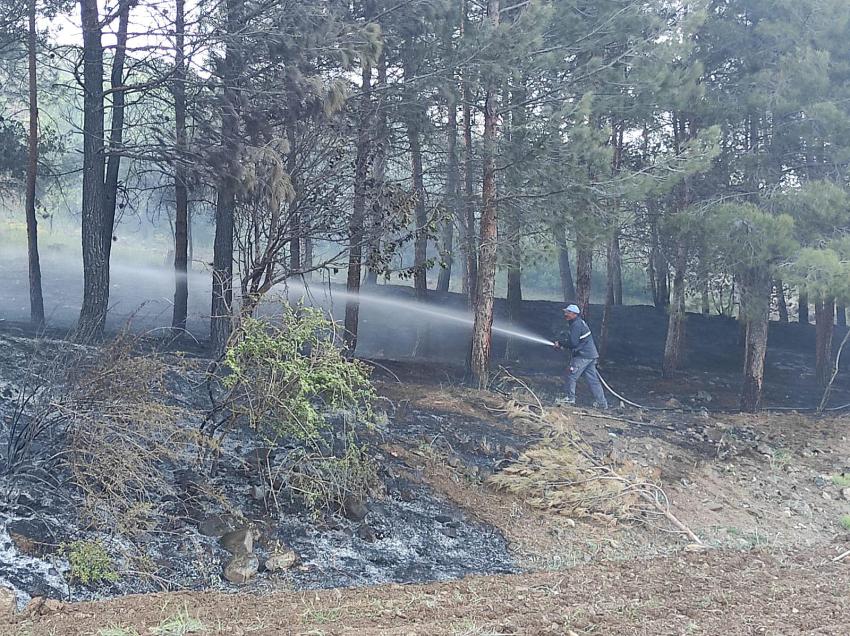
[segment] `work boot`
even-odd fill
[[[575,400],[572,400],[568,398],[560,398],[555,401],[555,405],[558,406],[564,407],[565,406],[575,406]]]
[[[592,404],[592,408],[598,410],[604,411],[609,410],[610,406],[606,403],[602,404],[595,402]]]

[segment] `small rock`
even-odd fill
[[[842,489],[841,494],[842,492],[842,496],[846,501],[850,501],[850,487]]]
[[[44,603],[42,609],[42,614],[50,614],[59,612],[63,606],[62,602],[56,599],[47,599]]]
[[[435,515],[434,520],[442,524],[446,524],[452,521],[454,519],[453,518],[447,515],[441,514],[437,514],[439,515]]]
[[[276,552],[267,559],[265,563],[265,569],[270,572],[278,572],[290,569],[292,567],[298,563],[299,559],[298,555],[293,550],[288,550],[283,552]]]
[[[764,443],[759,443],[756,447],[756,451],[762,455],[771,456],[774,454],[774,449],[770,446]]]
[[[825,491],[823,491],[822,494],[823,499],[827,500],[831,500],[832,498],[832,497],[829,492]]]
[[[229,582],[237,584],[244,584],[251,580],[257,573],[259,569],[259,559],[252,553],[235,555],[227,564],[224,569],[224,576]]]
[[[462,462],[460,458],[455,455],[449,455],[446,461],[448,465],[453,468],[459,468],[462,466]]]
[[[439,529],[441,533],[450,538],[457,538],[458,534],[457,528],[450,526],[443,526]]]
[[[24,612],[27,616],[36,616],[41,614],[43,607],[45,603],[45,598],[40,596],[33,596],[25,607]]]
[[[826,487],[830,480],[826,477],[822,475],[817,475],[814,479],[815,485],[820,488]]]
[[[222,537],[233,529],[225,518],[220,515],[211,515],[202,519],[198,525],[198,531],[205,536],[212,537]]]
[[[708,392],[704,390],[700,390],[695,396],[695,400],[699,402],[709,403],[713,401],[713,396]]]
[[[5,587],[0,587],[0,618],[11,618],[16,613],[17,607],[17,600],[15,592],[11,588]]]
[[[370,526],[366,524],[362,524],[357,531],[357,536],[362,540],[368,543],[374,543],[377,539],[376,533]]]
[[[415,501],[415,494],[409,489],[401,488],[398,493],[399,497],[402,501],[409,503]]]
[[[674,409],[678,409],[682,408],[682,405],[680,401],[675,398],[671,398],[664,404],[668,408]]]
[[[698,553],[707,551],[706,546],[702,544],[692,543],[685,546],[685,552]]]
[[[222,548],[235,555],[244,555],[253,552],[253,535],[250,529],[246,528],[242,528],[228,533],[221,537],[219,542]]]
[[[253,485],[251,488],[250,495],[252,499],[256,501],[261,502],[265,501],[266,497],[266,489],[264,485]]]
[[[718,512],[722,510],[723,509],[723,505],[719,502],[715,502],[708,504],[707,509],[710,511],[714,512]]]
[[[343,509],[343,513],[347,519],[357,522],[361,522],[365,519],[369,512],[369,510],[365,503],[361,500],[351,496],[345,498]]]

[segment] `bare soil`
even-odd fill
[[[709,634],[816,634],[845,635],[850,633],[850,572],[847,565],[831,564],[822,551],[774,554],[763,551],[719,552],[597,563],[559,572],[477,578],[448,583],[299,593],[285,592],[264,596],[205,593],[154,595],[67,606],[54,613],[26,620],[0,633],[34,636],[61,634],[68,636],[95,634],[107,627],[135,628],[142,635],[177,613],[184,612],[200,622],[197,633],[238,635],[317,634],[407,635],[564,634],[650,635]]]

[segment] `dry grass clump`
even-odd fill
[[[591,448],[581,440],[572,428],[569,418],[558,413],[545,413],[543,417],[534,418],[537,424],[547,426],[549,437],[538,445],[522,453],[516,461],[487,479],[487,484],[492,488],[515,495],[532,507],[575,519],[589,519],[608,524],[639,520],[650,514],[656,515],[646,497],[664,499],[662,490],[650,481],[652,472],[629,462],[616,466],[603,463],[594,456]],[[519,412],[512,414],[524,418]]]
[[[64,395],[51,404],[66,424],[67,461],[73,482],[86,496],[85,510],[94,523],[130,532],[147,530],[147,515],[139,513],[152,509],[157,497],[170,490],[167,463],[179,461],[185,452],[196,448],[200,440],[198,434],[189,427],[179,426],[184,410],[166,402],[165,384],[167,365],[156,355],[134,355],[132,339],[119,338],[76,366],[70,375]]]

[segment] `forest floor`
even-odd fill
[[[850,634],[850,560],[832,561],[850,546],[850,531],[842,526],[842,516],[850,513],[850,450],[845,417],[815,418],[792,414],[749,415],[675,411],[651,414],[620,410],[600,419],[599,414],[581,409],[550,410],[544,423],[511,416],[511,405],[497,395],[474,392],[451,383],[446,368],[383,362],[377,372],[381,394],[394,405],[392,436],[380,449],[439,495],[456,505],[468,518],[501,532],[517,564],[518,574],[474,576],[446,582],[300,591],[285,580],[262,593],[180,592],[130,596],[91,603],[40,605],[22,614],[0,634],[124,636],[151,634],[438,634],[479,636],[501,634]],[[554,506],[530,505],[526,495],[495,488],[479,475],[485,465],[506,466],[538,448],[549,448],[566,430],[611,465],[637,467],[663,487],[674,515],[698,535],[705,547],[699,549],[660,516],[631,522],[600,516],[577,519]]]
[[[234,500],[263,536],[265,524],[301,555],[303,565],[282,576],[262,572],[246,587],[220,584],[221,556],[215,538],[199,537],[193,519],[178,519],[177,532],[186,539],[177,554],[164,534],[153,541],[167,561],[162,582],[176,591],[134,595],[131,583],[107,591],[71,590],[74,600],[105,598],[86,602],[34,601],[24,611],[4,616],[0,598],[0,633],[24,636],[125,636],[201,634],[443,634],[477,636],[501,634],[850,634],[850,558],[832,561],[850,548],[850,416],[839,412],[822,417],[790,411],[735,414],[739,379],[738,329],[735,321],[689,315],[686,368],[674,382],[662,378],[658,370],[666,322],[652,307],[616,307],[603,374],[620,393],[638,402],[671,410],[616,408],[605,415],[582,408],[590,399],[580,386],[579,407],[560,410],[549,406],[560,395],[565,358],[544,346],[523,343],[513,352],[520,362],[502,362],[494,393],[464,388],[461,364],[467,336],[461,327],[428,327],[426,360],[409,358],[422,329],[413,316],[366,307],[362,316],[363,356],[374,361],[374,377],[389,414],[388,424],[369,441],[387,483],[362,526],[342,519],[323,525],[291,516],[274,519],[240,493]],[[768,406],[811,407],[820,399],[813,372],[814,328],[806,326],[772,324],[764,400]],[[590,490],[576,500],[568,484],[580,483],[571,464],[585,452],[602,466],[600,474],[626,486],[616,494]],[[560,326],[559,304],[525,302],[523,327],[552,338]],[[634,495],[646,483],[661,487],[660,501],[700,539],[701,548]],[[214,478],[235,493],[247,491],[247,478],[231,470]],[[850,378],[841,373],[831,404],[850,402]],[[438,306],[462,307],[460,297],[437,298]],[[22,365],[7,355],[9,370],[0,370],[0,380]],[[494,339],[495,357],[504,355],[504,340]],[[405,296],[409,290],[388,287],[383,294]]]

